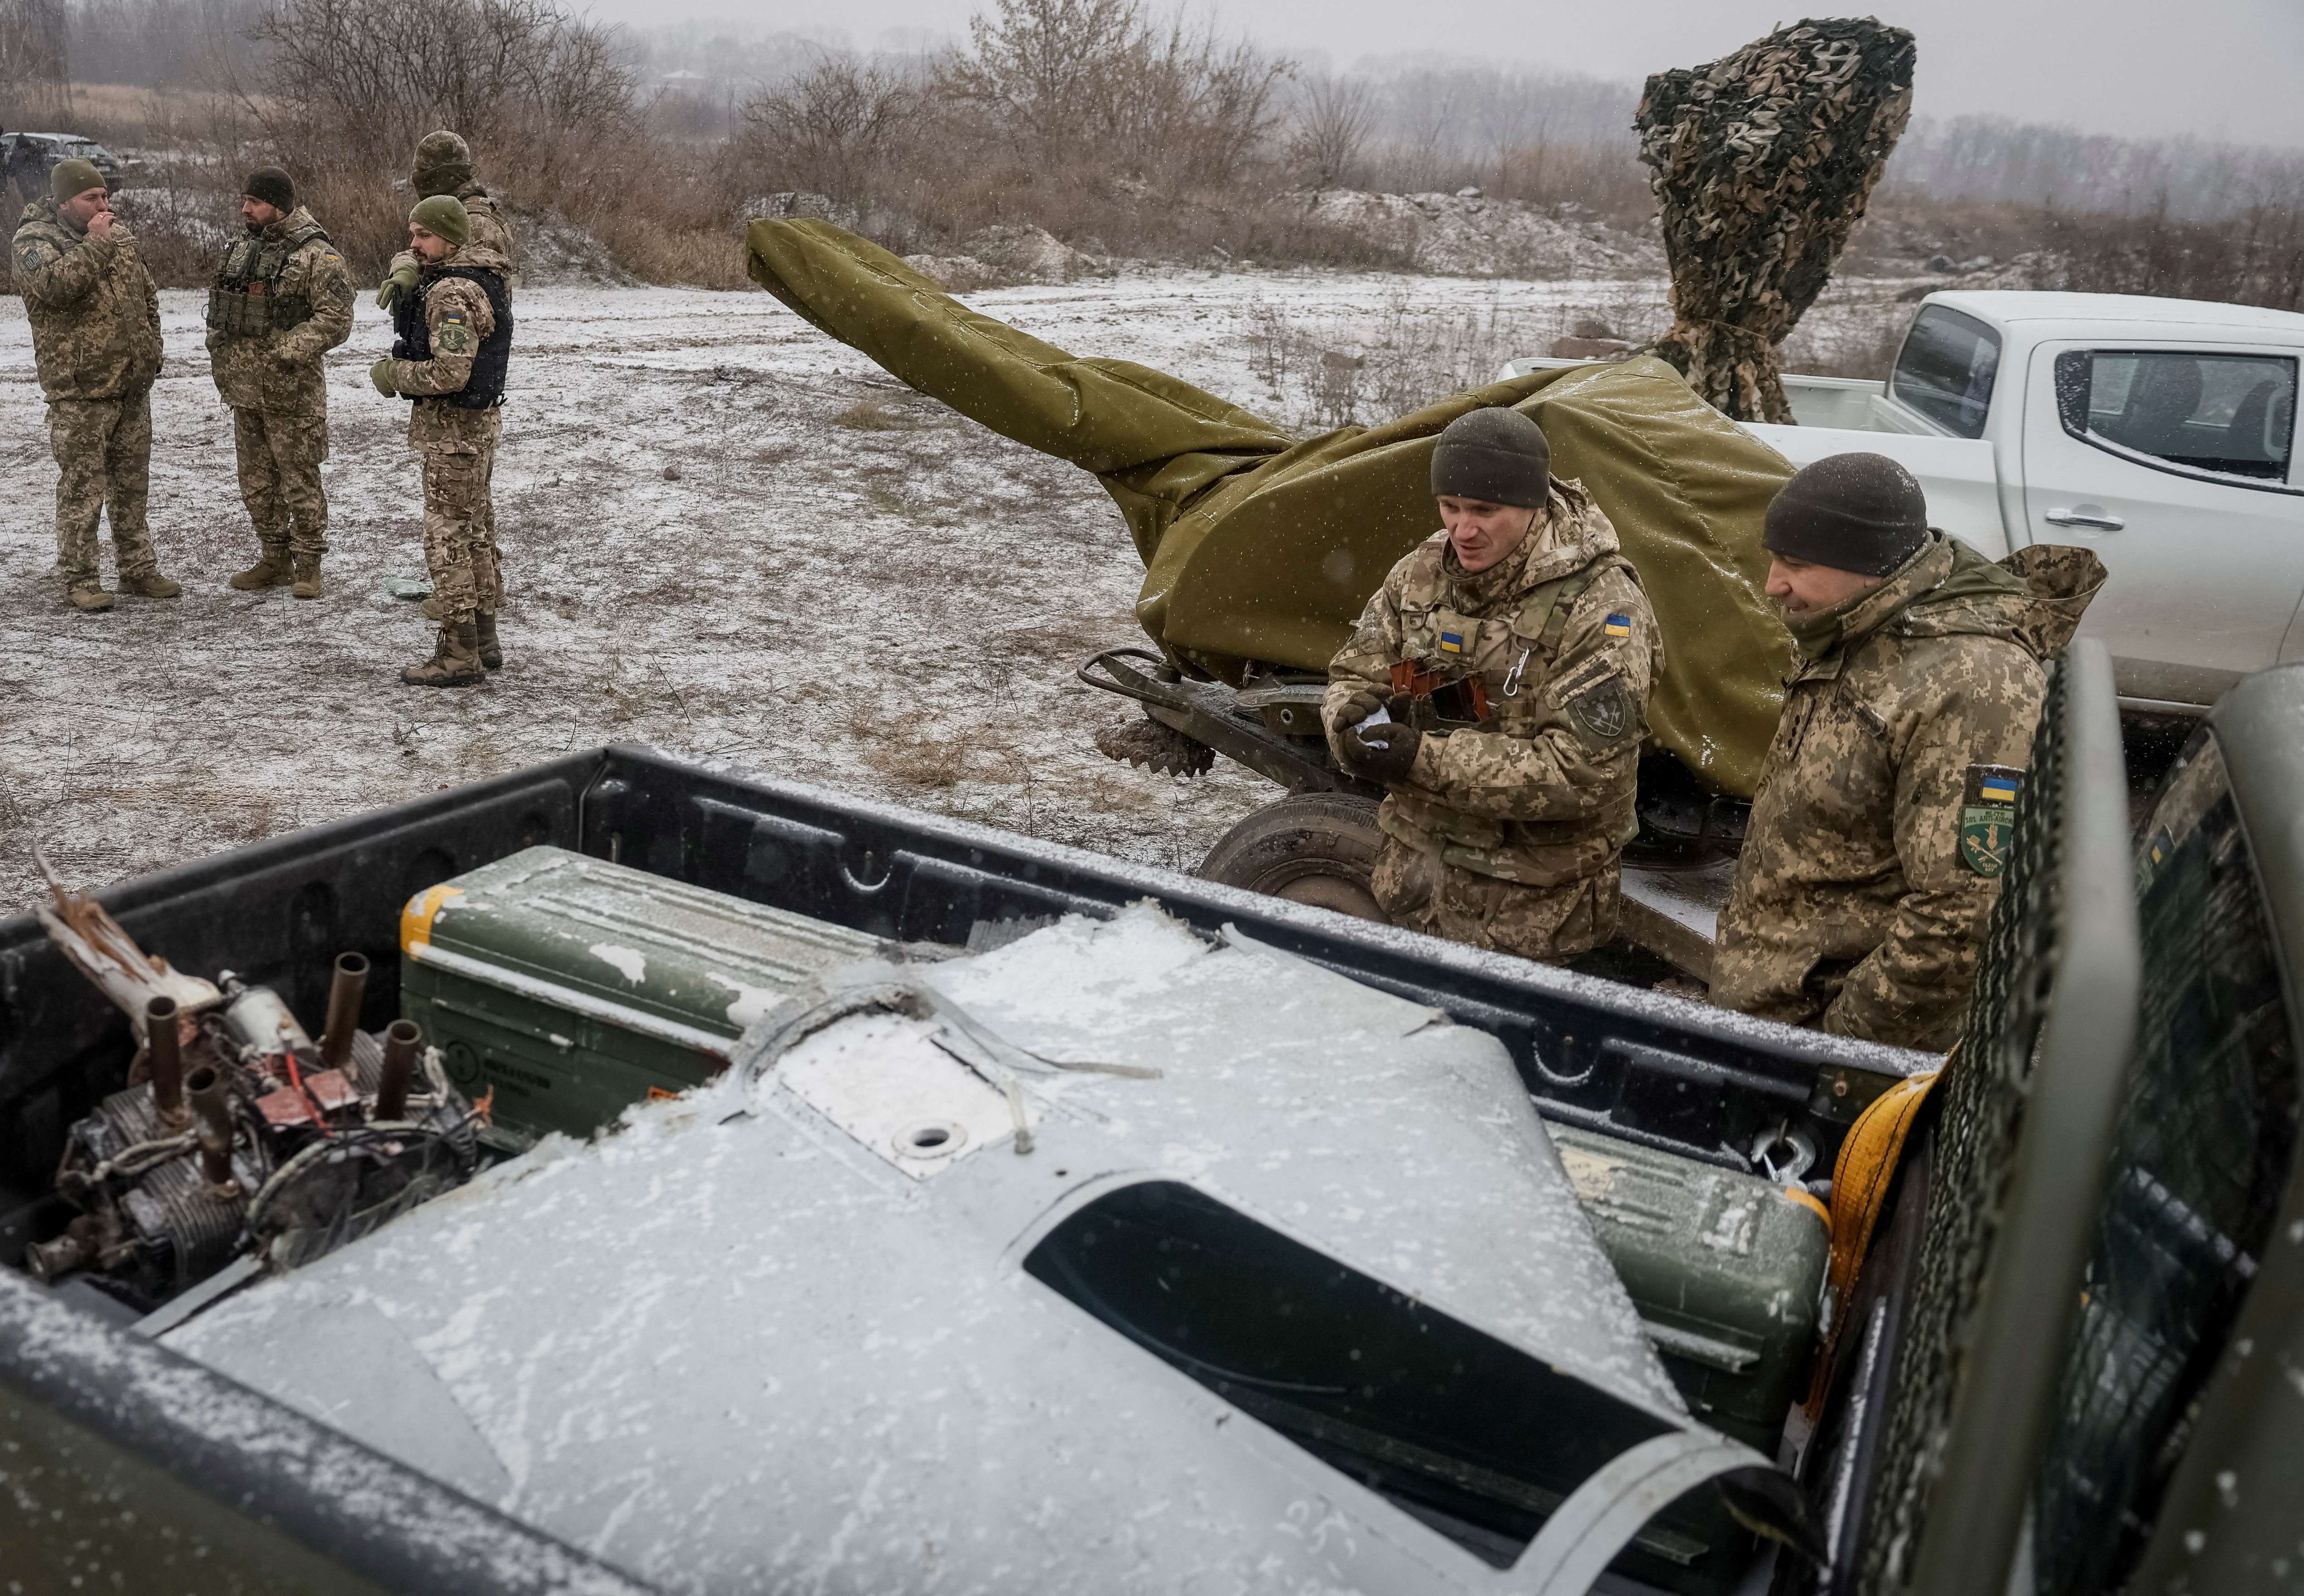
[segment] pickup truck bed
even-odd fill
[[[2271,673],[2235,696],[2189,751],[2146,835],[2141,942],[2109,663],[2097,648],[2061,668],[2034,762],[2040,795],[2026,811],[1961,1061],[1916,1121],[1917,1151],[1884,1190],[1877,1244],[1849,1300],[1821,1423],[1801,1466],[1829,1546],[1823,1567],[1783,1562],[1772,1596],[2113,1589],[2063,1577],[2072,1556],[2161,1590],[2183,1559],[2219,1593],[2295,1590],[2283,1565],[2304,1501],[2292,1456],[2304,1437],[2282,1372],[2303,1364],[2304,1188],[2293,1170],[2296,946],[2304,946],[2304,835],[2291,827],[2304,764],[2292,735],[2304,671]],[[147,950],[272,984],[301,1012],[318,1011],[334,953],[352,947],[373,959],[364,1026],[397,1010],[397,909],[420,888],[545,841],[890,938],[965,944],[985,926],[1152,899],[1197,928],[1224,925],[1499,1036],[1546,1119],[1730,1168],[1800,1138],[1829,1161],[1860,1107],[1935,1060],[1778,1027],[1172,874],[800,787],[736,780],[632,749],[608,748],[117,886],[102,900]],[[87,1494],[58,1502],[92,1523],[91,1573],[151,1557],[145,1585],[188,1583],[153,1537],[103,1517],[119,1507],[182,1524],[290,1590],[631,1591],[625,1577],[291,1411],[101,1322],[0,1268],[0,1435]],[[125,1023],[26,919],[0,925],[0,1264],[62,1218],[40,1194],[67,1124],[123,1080]],[[2035,1578],[2018,1535],[2037,1497],[2055,1533],[2054,1577]],[[2124,1530],[2063,1482],[2116,1484]],[[2227,1167],[2255,1170],[2238,1207],[2198,1182]],[[2190,1275],[2125,1272],[2134,1257]],[[2164,1343],[2173,1364],[2127,1355]],[[0,1541],[37,1531],[0,1517]]]

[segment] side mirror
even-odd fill
[[[2093,354],[2088,350],[2069,350],[2056,356],[2054,369],[2054,397],[2062,426],[2072,437],[2084,437],[2088,430],[2088,413],[2093,384]]]

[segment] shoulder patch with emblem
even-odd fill
[[[2025,773],[2015,768],[1995,764],[1975,764],[1968,767],[1959,827],[1959,852],[1961,863],[1973,874],[1983,878],[1998,878],[2003,872],[2012,840],[2015,806]]]
[[[474,337],[462,313],[452,313],[445,317],[434,340],[436,346],[443,353],[458,354],[468,352],[474,347]]]
[[[1599,742],[1612,742],[1622,737],[1630,729],[1633,717],[1631,697],[1621,676],[1611,672],[1564,695],[1563,705],[1581,730]]]
[[[28,241],[19,249],[17,258],[20,268],[28,271],[39,270],[45,263],[42,247],[37,242]]]

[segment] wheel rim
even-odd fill
[[[1349,876],[1318,872],[1305,872],[1258,888],[1271,896],[1368,920],[1381,921],[1385,918],[1366,882]]]

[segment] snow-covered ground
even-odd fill
[[[481,689],[403,688],[396,672],[428,652],[431,629],[384,583],[421,574],[418,476],[400,401],[377,397],[365,376],[389,334],[363,294],[354,338],[330,357],[332,547],[323,601],[232,592],[224,579],[256,553],[236,490],[229,415],[216,398],[201,342],[199,293],[162,295],[168,360],[156,392],[151,520],[165,569],[187,587],[177,601],[127,600],[100,617],[71,612],[51,571],[54,472],[21,305],[0,309],[0,916],[32,906],[31,846],[44,846],[67,879],[97,884],[614,739],[847,789],[1148,861],[1190,869],[1224,830],[1278,790],[1229,765],[1195,781],[1118,766],[1093,750],[1092,731],[1133,709],[1073,681],[1073,665],[1096,648],[1142,641],[1131,613],[1142,571],[1117,514],[1091,477],[1001,439],[905,389],[761,293],[555,287],[525,291],[496,492],[510,596],[502,628],[508,665]],[[1135,359],[1302,426],[1357,402],[1361,420],[1410,386],[1416,360],[1477,368],[1500,353],[1538,352],[1576,319],[1600,313],[1630,334],[1662,323],[1663,286],[1654,281],[1517,283],[1382,275],[1164,271],[970,295],[970,302],[1075,351]],[[1367,359],[1364,391],[1339,393],[1325,348]],[[1846,311],[1818,310],[1821,333],[1898,285],[1851,285]],[[1436,368],[1427,399],[1453,385]]]

